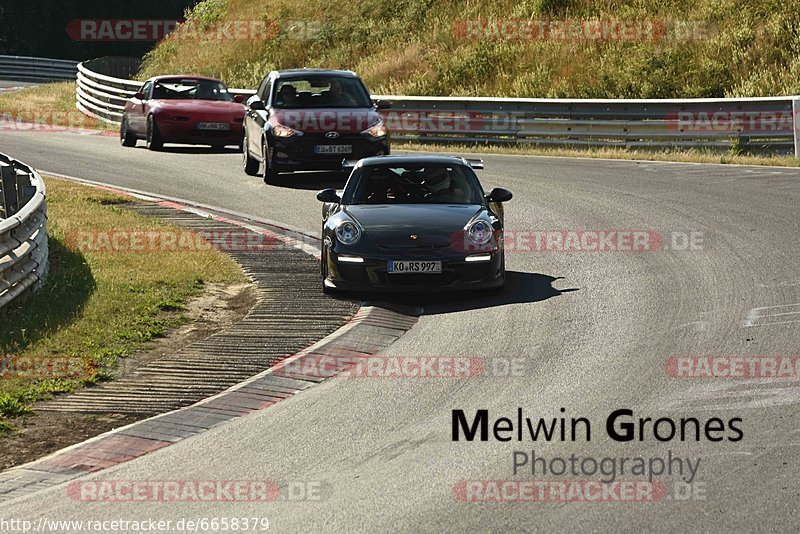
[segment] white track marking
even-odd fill
[[[745,320],[743,324],[744,327],[765,326],[779,324],[797,323],[800,322],[800,303],[792,303],[794,304],[778,305],[752,308],[748,312]],[[777,320],[769,320],[771,319],[779,319]]]

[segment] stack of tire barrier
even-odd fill
[[[48,264],[48,241],[46,227],[46,211],[45,188],[42,178],[35,170],[26,165],[0,153],[0,310],[36,288],[46,276]]]

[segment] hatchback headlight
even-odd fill
[[[280,124],[277,124],[272,127],[272,132],[275,137],[283,138],[287,138],[297,134],[298,132],[291,128]]]
[[[492,239],[493,233],[493,227],[489,222],[482,220],[477,220],[468,225],[466,229],[466,236],[469,244],[479,246],[486,245]]]
[[[337,226],[335,231],[337,239],[344,245],[354,245],[360,240],[361,234],[360,228],[352,221],[344,221]]]
[[[382,121],[367,129],[364,133],[372,137],[378,138],[383,137],[387,135],[388,131],[383,122]]]

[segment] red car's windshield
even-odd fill
[[[220,101],[233,101],[233,96],[229,93],[228,89],[223,83],[213,80],[191,79],[168,79],[157,81],[153,88],[152,99],[186,99]]]

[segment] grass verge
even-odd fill
[[[141,216],[120,206],[127,199],[96,189],[53,178],[46,178],[48,193],[48,229],[50,249],[50,270],[44,286],[24,303],[0,313],[0,352],[4,366],[0,373],[0,434],[13,430],[16,419],[29,414],[31,404],[54,393],[71,391],[79,387],[112,378],[118,359],[146,347],[151,340],[165,335],[169,330],[186,322],[184,307],[188,300],[202,292],[205,282],[242,283],[247,279],[232,259],[214,250],[127,252],[78,251],[70,238],[73,232],[100,230],[105,232],[139,230],[170,231],[177,228],[153,218]],[[47,363],[60,370],[59,362],[83,362],[85,367],[79,376],[55,377],[58,373],[20,372],[19,362],[33,360]]]
[[[0,94],[0,129],[33,129],[27,123],[35,123],[55,128],[81,128],[107,130],[118,130],[117,126],[88,116],[80,112],[76,107],[75,82],[59,82],[44,84],[25,88]]]

